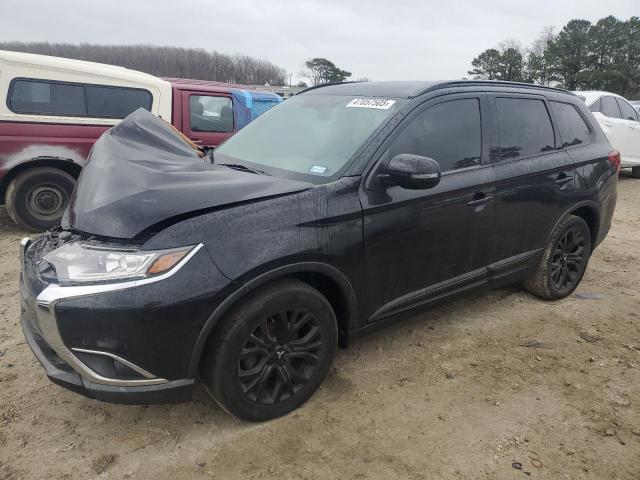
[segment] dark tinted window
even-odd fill
[[[554,134],[550,118],[543,100],[514,98],[497,98],[496,103],[499,123],[500,143],[498,158],[505,159],[530,156],[554,149]]]
[[[9,106],[12,111],[19,113],[66,115],[80,116],[85,114],[84,88],[80,86],[67,84],[17,80],[12,85],[9,101]]]
[[[86,86],[87,115],[96,117],[123,118],[140,107],[151,110],[152,97],[150,93],[146,90],[112,87]]]
[[[583,144],[587,141],[590,135],[590,131],[582,116],[578,112],[576,108],[572,105],[564,103],[551,101],[550,103],[559,129],[560,134],[564,147]]]
[[[629,119],[637,121],[637,114],[633,107],[626,102],[620,99],[617,99],[622,115],[622,118],[627,119]]]
[[[62,83],[50,81],[16,80],[11,85],[8,103],[10,109],[17,113],[53,115],[80,116],[114,118],[123,118],[138,108],[151,109],[152,99],[151,93],[145,90],[128,88]]]
[[[389,148],[389,159],[399,154],[408,153],[432,158],[438,162],[443,172],[477,165],[481,164],[481,129],[480,108],[478,99],[463,99],[445,102],[434,106],[426,110],[410,121]]]
[[[226,97],[199,95],[191,95],[189,104],[190,110],[190,126],[192,131],[197,132],[233,132],[233,119],[232,102],[230,98]]]
[[[610,96],[604,96],[600,98],[601,104],[601,113],[608,117],[617,118],[621,118],[620,112],[615,98]]]

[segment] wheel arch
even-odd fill
[[[70,159],[66,159],[54,157],[38,157],[19,163],[6,172],[0,181],[0,198],[4,204],[6,200],[5,197],[8,186],[17,176],[26,171],[34,168],[47,167],[57,168],[67,173],[77,180],[82,168],[79,164]]]
[[[596,246],[600,228],[600,210],[598,205],[594,202],[583,202],[572,207],[573,208],[560,218],[562,219],[568,215],[574,215],[583,219],[587,224],[590,230],[592,249]]]
[[[348,345],[348,334],[355,322],[357,309],[355,293],[350,283],[344,274],[334,267],[320,262],[304,262],[285,266],[261,274],[245,283],[226,298],[222,302],[207,319],[196,340],[191,356],[189,370],[190,378],[197,377],[202,354],[205,346],[210,336],[215,333],[216,328],[220,321],[230,309],[249,295],[254,290],[277,280],[288,278],[295,278],[320,291],[331,304],[337,319],[339,334],[339,344],[342,348]]]

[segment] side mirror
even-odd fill
[[[395,184],[407,189],[428,189],[434,187],[440,182],[441,176],[441,170],[439,165],[434,159],[417,155],[409,154],[399,154],[392,158],[388,164],[386,173],[377,176],[381,182],[389,184]]]

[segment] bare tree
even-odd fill
[[[230,55],[199,49],[164,46],[136,45],[97,45],[85,43],[81,44],[54,44],[46,42],[0,42],[0,49],[56,56],[116,65],[145,72],[157,76],[202,79],[230,83],[264,85],[285,85],[286,71],[266,60],[253,58],[242,54]]]

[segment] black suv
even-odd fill
[[[100,138],[80,179],[61,228],[23,242],[21,283],[24,335],[52,381],[98,400],[129,403],[187,401],[197,378],[224,409],[243,419],[258,421],[284,415],[308,399],[322,382],[340,345],[413,311],[474,291],[522,281],[527,290],[547,300],[568,296],[580,282],[592,251],[607,235],[615,206],[619,154],[612,150],[589,110],[578,97],[562,90],[503,82],[455,81],[451,82],[375,82],[340,84],[311,88],[267,112],[217,149],[214,158],[203,159],[161,120],[144,111],[135,112]]]

